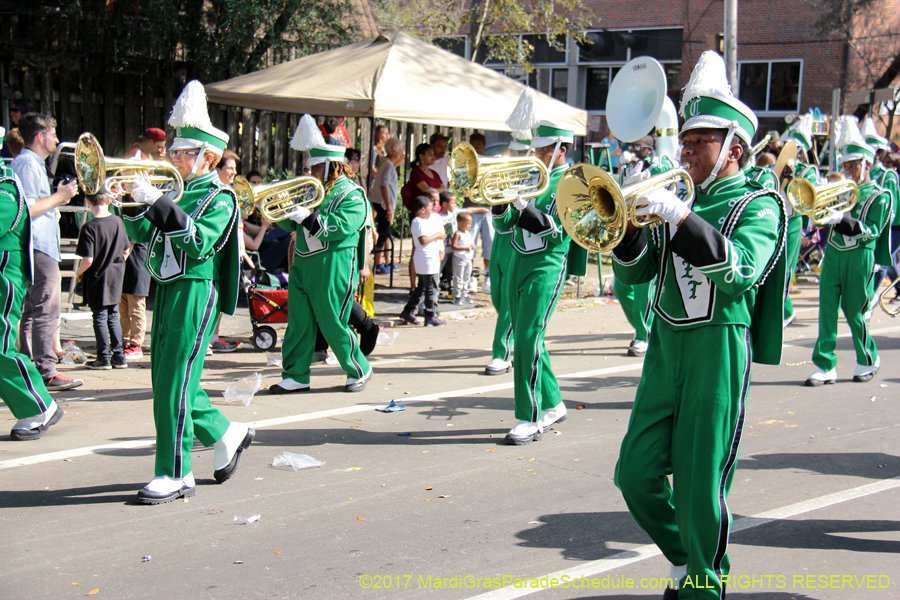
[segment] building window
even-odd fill
[[[799,113],[802,70],[802,61],[775,61],[773,62],[743,62],[739,64],[739,99],[757,113]]]
[[[579,62],[585,63],[596,62],[627,62],[628,48],[620,43],[617,43],[615,33],[610,31],[595,31],[593,32],[588,32],[584,35],[590,43],[578,43],[579,53]]]
[[[521,40],[529,43],[534,49],[531,62],[535,64],[545,64],[552,63],[565,64],[566,60],[566,50],[559,51],[551,45],[544,36],[530,34],[521,36]],[[566,48],[566,41],[565,36],[557,36],[557,42],[561,48]]]
[[[529,86],[562,102],[568,102],[568,69],[564,68],[537,68],[527,75],[527,82]]]
[[[589,111],[602,111],[606,110],[606,104],[609,87],[613,79],[620,69],[620,67],[589,67],[586,72],[585,101],[585,109]]]
[[[683,28],[668,28],[666,29],[639,29],[592,31],[586,32],[585,36],[590,43],[579,43],[579,63],[612,62],[625,62],[639,56],[650,56],[660,61],[681,61],[681,52]]]
[[[465,59],[466,57],[467,36],[454,36],[450,37],[435,38],[432,43],[436,46]]]

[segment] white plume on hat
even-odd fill
[[[514,130],[511,135],[512,139],[519,140],[530,140],[532,136],[531,129],[525,130]]]
[[[203,84],[196,80],[189,81],[175,103],[168,124],[175,128],[192,127],[204,129],[213,127],[208,113],[206,92]]]
[[[526,86],[522,91],[515,107],[506,120],[506,125],[512,130],[518,132],[525,130],[531,130],[537,125],[538,121],[536,112],[537,98],[535,91],[531,88]]]
[[[851,115],[845,115],[841,117],[841,124],[837,147],[841,149],[852,143],[858,145],[863,146],[867,145],[858,127],[858,118]]]
[[[716,52],[710,50],[703,52],[689,79],[688,83],[685,88],[679,113],[683,118],[685,114],[685,108],[692,99],[699,96],[724,97],[734,98],[728,81],[726,68],[723,58]]]
[[[318,126],[313,118],[308,114],[304,114],[301,120],[290,143],[290,147],[295,150],[302,151],[306,151],[314,147],[320,147],[325,146],[325,141]]]

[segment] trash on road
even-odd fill
[[[398,433],[395,435],[400,436],[411,436],[411,432],[405,432],[401,433]]]
[[[262,387],[262,379],[260,374],[255,372],[251,375],[241,379],[234,383],[228,386],[224,392],[225,399],[230,402],[239,401],[241,402],[248,407],[254,395]]]
[[[380,407],[375,409],[377,411],[386,413],[403,411],[407,408],[396,404],[395,400],[392,399],[389,404],[384,407]]]
[[[295,472],[302,469],[322,467],[326,463],[304,454],[299,454],[288,452],[284,452],[274,458],[271,467],[277,467],[290,466]]]
[[[393,345],[397,338],[400,333],[396,331],[388,332],[381,331],[378,336],[377,345],[382,346],[389,346]]]
[[[261,515],[252,515],[246,518],[240,515],[234,515],[233,521],[238,524],[243,525],[251,524],[256,522],[260,520]]]
[[[270,366],[281,367],[283,363],[282,360],[282,354],[279,352],[266,352],[266,360],[267,358],[266,366]]]
[[[251,344],[247,342],[240,342],[238,345],[237,349],[242,350],[254,350],[254,346]]]

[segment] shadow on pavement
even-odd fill
[[[742,545],[783,548],[836,550],[892,554],[896,556],[900,551],[900,540],[868,539],[858,534],[890,534],[884,537],[898,538],[900,530],[900,521],[880,520],[848,520],[804,519],[802,520],[779,520],[758,528],[736,533],[733,542]]]
[[[29,508],[43,506],[61,506],[127,502],[132,500],[139,489],[146,485],[146,480],[138,483],[101,485],[88,487],[53,490],[30,490],[11,492],[0,492],[0,505],[9,508]]]
[[[835,475],[868,477],[874,479],[888,479],[900,475],[900,457],[881,453],[774,453],[753,456],[746,459],[738,459],[738,470],[799,469],[817,472],[824,475]]]

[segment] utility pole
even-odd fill
[[[738,12],[738,0],[724,0],[724,56],[728,81],[731,87],[733,92],[737,93],[738,87],[737,62],[737,34]]]

